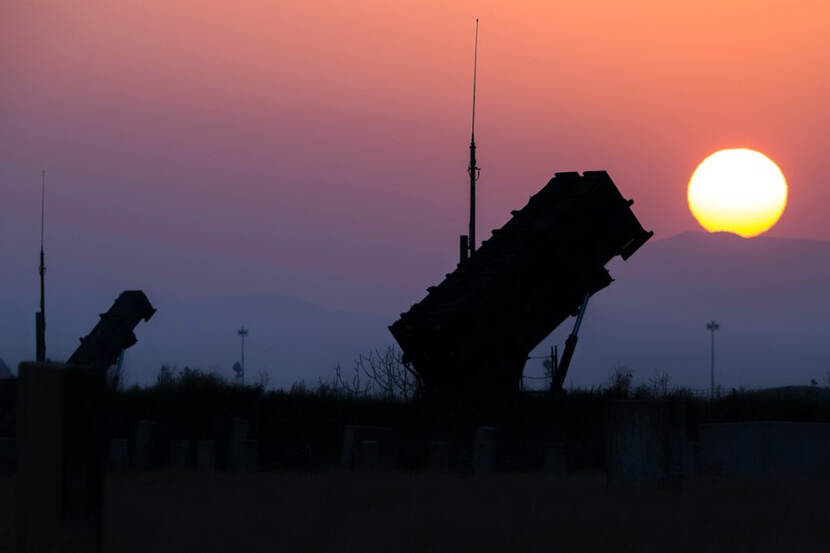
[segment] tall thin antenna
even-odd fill
[[[475,125],[476,90],[477,76],[477,49],[479,21],[477,17],[475,24],[474,61],[473,83],[472,106],[470,157],[468,171],[470,182],[470,205],[469,238],[468,245],[471,256],[475,251],[476,247],[475,230],[475,184],[480,175],[480,168],[476,165]]]
[[[45,179],[46,173],[45,168],[42,172],[42,194],[41,209],[41,230],[40,239],[41,253],[44,249],[44,239],[45,217]]]
[[[46,270],[45,263],[44,247],[45,227],[45,182],[46,172],[44,168],[42,172],[41,224],[40,249],[40,264],[39,268],[40,282],[40,311],[36,313],[36,360],[39,362],[44,362],[46,358],[45,353],[46,349],[45,342],[45,274]]]
[[[472,99],[471,138],[474,143],[475,118],[476,96],[477,72],[477,49],[478,29],[479,21],[477,17],[475,24],[474,56],[473,88]]]

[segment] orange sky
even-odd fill
[[[186,273],[211,270],[204,290],[223,288],[241,277],[254,289],[266,288],[346,305],[375,296],[384,309],[400,300],[383,301],[384,287],[421,290],[451,268],[457,255],[457,235],[464,232],[473,20],[481,17],[478,122],[481,239],[499,225],[556,171],[607,169],[646,226],[663,236],[698,228],[686,205],[686,184],[697,163],[720,147],[748,147],[764,152],[779,164],[790,182],[790,205],[771,235],[830,239],[825,161],[830,115],[829,5],[821,2],[581,2],[563,6],[550,2],[227,1],[184,0],[59,1],[5,2],[0,11],[0,190],[8,214],[4,232],[31,238],[33,230],[25,216],[37,202],[37,174],[47,165],[54,192],[51,224],[69,257],[79,258],[75,273],[104,254],[122,262],[108,278],[118,282],[118,269],[166,287]],[[124,244],[142,253],[141,261],[118,255]]]

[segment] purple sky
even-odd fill
[[[481,16],[479,103],[480,239],[502,223],[557,171],[607,169],[646,227],[663,237],[698,228],[685,201],[686,184],[697,163],[718,148],[746,146],[764,152],[780,165],[790,183],[790,206],[769,234],[830,240],[826,159],[830,116],[828,10],[819,4],[795,8],[784,2],[697,2],[678,8],[647,2],[633,9],[616,2],[559,9],[537,1],[510,8],[495,2],[473,3],[302,2],[292,5],[247,1],[237,3],[151,0],[139,3],[6,2],[0,9],[0,280],[4,297],[30,298],[33,312],[37,303],[37,257],[40,169],[48,170],[48,286],[53,295],[141,288],[157,300],[253,292],[293,296],[326,306],[396,317],[455,265],[458,235],[465,231],[472,20]]]

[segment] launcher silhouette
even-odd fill
[[[631,210],[632,200],[625,200],[605,171],[558,173],[498,230],[438,285],[427,289],[428,295],[388,328],[403,350],[405,362],[409,363],[427,390],[518,390],[528,353],[570,315],[578,317],[553,376],[552,387],[561,389],[577,341],[576,334],[589,298],[613,282],[605,266],[617,254],[626,260],[652,236],[653,232],[645,231]]]
[[[122,292],[107,312],[100,315],[100,320],[88,335],[80,339],[81,344],[68,360],[69,364],[82,365],[105,370],[116,363],[121,352],[138,342],[133,330],[141,320],[148,321],[156,311],[142,291],[133,290]]]

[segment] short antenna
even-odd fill
[[[40,264],[39,268],[40,282],[40,311],[36,313],[36,360],[43,363],[46,359],[45,354],[45,274],[46,270],[45,263],[44,247],[45,227],[45,185],[46,169],[42,170],[41,224],[40,243]]]

